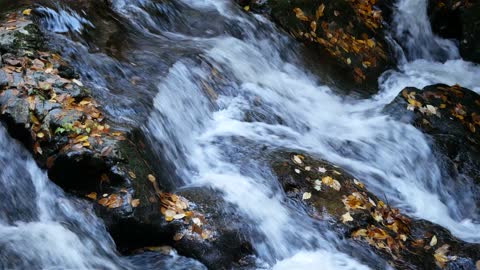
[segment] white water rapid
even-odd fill
[[[118,15],[130,21],[139,33],[141,48],[131,54],[138,53],[156,63],[156,47],[169,46],[172,51],[189,51],[174,61],[166,75],[149,74],[149,82],[153,82],[154,105],[143,128],[147,135],[162,149],[162,153],[175,167],[177,175],[188,185],[206,185],[222,191],[226,200],[236,205],[263,237],[254,242],[259,267],[276,270],[305,269],[346,270],[371,268],[347,251],[345,241],[287,203],[287,199],[271,170],[267,154],[277,150],[294,149],[337,164],[364,181],[369,190],[410,215],[431,221],[448,229],[457,237],[469,242],[480,243],[480,214],[468,185],[454,184],[447,178],[426,136],[414,127],[386,115],[382,110],[408,85],[419,88],[436,83],[459,84],[480,93],[480,66],[461,60],[455,43],[433,35],[427,15],[427,0],[398,0],[394,14],[392,34],[400,43],[399,68],[385,72],[380,79],[380,91],[374,97],[360,100],[338,94],[323,83],[303,66],[294,41],[262,16],[245,13],[230,0],[178,0],[196,12],[194,19],[191,13],[174,13],[157,0],[120,0],[111,2]],[[19,263],[18,270],[34,264],[38,269],[142,269],[142,260],[128,260],[119,256],[103,225],[82,202],[68,197],[49,181],[46,176],[22,150],[6,137],[4,129],[0,127],[0,186],[3,190],[0,199],[12,203],[0,206],[0,268],[8,269]],[[89,61],[96,64],[89,80],[102,83],[102,88],[109,88],[102,72],[120,78],[135,68],[102,54],[91,53],[79,42],[69,40],[68,46],[77,46],[84,55],[75,61],[83,65]],[[85,16],[70,9],[57,7],[58,11],[44,7],[46,28],[55,33],[73,32],[80,35],[85,27],[96,27]],[[388,263],[372,253],[368,257],[378,269],[389,269]],[[147,6],[162,14],[175,14],[163,26]],[[171,263],[173,269],[193,269],[192,266]],[[116,66],[107,71],[106,64]]]

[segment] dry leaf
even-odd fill
[[[85,196],[88,198],[93,199],[91,200],[96,200],[97,198],[97,193],[95,192],[93,192]]]
[[[349,212],[345,213],[343,216],[342,214],[341,220],[342,218],[342,223],[345,223],[350,222],[354,220],[352,216],[351,216]]]
[[[436,245],[437,243],[437,237],[434,235],[431,240],[430,242],[430,246],[432,246],[432,247]]]
[[[302,196],[302,200],[307,200],[311,198],[312,196],[312,194],[308,192],[305,192]]]
[[[322,3],[318,8],[316,11],[316,18],[317,20],[322,17],[323,17],[325,8],[325,5]]]
[[[139,206],[140,204],[140,199],[135,199],[131,201],[131,206],[135,208]]]

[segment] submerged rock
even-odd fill
[[[454,0],[429,0],[428,9],[430,19],[433,31],[437,34],[445,38],[451,39],[455,39],[458,41],[461,55],[465,60],[480,63],[480,1],[468,1],[464,0],[460,1]]]
[[[377,80],[380,75],[395,64],[388,45],[383,29],[386,24],[382,15],[382,11],[370,1],[354,1],[350,0],[332,1],[293,1],[279,0],[261,1],[254,0],[250,1],[238,1],[241,5],[250,7],[255,11],[267,12],[280,26],[296,38],[304,43],[317,54],[320,61],[333,65],[338,78],[342,78],[354,83],[354,87],[363,89],[371,93],[377,90]],[[387,12],[387,16],[390,16],[391,1],[381,1],[381,6]]]
[[[306,208],[307,213],[314,219],[327,220],[334,224],[341,235],[359,243],[366,248],[372,250],[387,261],[396,269],[474,269],[473,265],[480,259],[480,245],[466,243],[454,237],[445,229],[428,221],[413,219],[403,214],[397,209],[393,208],[370,192],[362,182],[335,165],[299,154],[281,154],[274,166],[274,170],[288,197]]]

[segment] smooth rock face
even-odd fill
[[[385,71],[395,65],[383,29],[387,24],[383,17],[381,7],[386,11],[386,16],[391,16],[391,1],[382,1],[378,8],[367,1],[350,1],[346,0],[326,1],[310,1],[296,0],[292,1],[282,0],[254,1],[236,1],[241,5],[251,7],[255,11],[260,11],[268,14],[286,31],[305,44],[314,51],[323,65],[331,65],[338,78],[354,82],[354,88],[360,88],[363,92],[372,93],[377,91],[377,79]]]
[[[424,220],[416,220],[403,214],[397,209],[392,208],[373,194],[369,192],[367,187],[362,182],[335,165],[297,153],[285,154],[275,154],[277,161],[274,165],[274,170],[288,197],[299,205],[305,206],[309,215],[314,219],[323,220],[332,220],[337,231],[340,235],[357,243],[363,248],[371,250],[386,260],[392,266],[398,269],[439,269],[449,267],[446,269],[474,269],[470,267],[480,258],[480,245],[466,243],[452,236],[448,231],[441,227]]]
[[[429,15],[433,31],[437,34],[445,38],[451,39],[455,39],[458,41],[461,55],[465,60],[480,63],[480,1],[473,1],[437,0],[429,0]]]

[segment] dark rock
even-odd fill
[[[303,205],[310,216],[315,219],[332,221],[339,234],[359,244],[364,248],[369,249],[381,256],[393,266],[398,269],[440,269],[441,261],[445,258],[445,265],[451,269],[471,265],[480,259],[480,245],[466,243],[454,237],[445,229],[428,221],[413,219],[403,214],[397,209],[392,208],[373,194],[369,192],[364,184],[337,166],[324,161],[314,159],[298,154],[277,154],[273,168],[288,197],[299,205]],[[431,243],[434,236],[438,243]]]
[[[2,30],[2,52],[8,52],[3,58],[7,89],[0,88],[0,120],[4,121],[10,134],[22,142],[33,154],[38,164],[47,170],[50,179],[68,192],[91,200],[98,214],[104,221],[121,251],[129,254],[137,249],[149,246],[170,245],[177,249],[180,254],[197,259],[211,269],[229,269],[236,265],[240,266],[253,255],[252,248],[244,235],[246,223],[239,217],[236,210],[221,199],[221,193],[207,189],[186,189],[179,191],[184,197],[166,192],[174,189],[171,183],[159,177],[166,174],[161,167],[156,164],[161,162],[154,153],[139,128],[114,123],[103,111],[90,92],[77,77],[75,70],[57,55],[50,52],[34,50],[37,46],[34,40],[8,41],[22,45],[15,47],[6,44],[6,37],[15,37],[11,30]],[[169,214],[175,209],[175,218]],[[27,53],[23,52],[28,49],[32,49]]]
[[[390,114],[400,119],[404,119],[431,136],[435,144],[435,147],[440,154],[444,155],[451,165],[453,170],[457,172],[458,177],[465,176],[480,186],[480,97],[477,93],[457,85],[453,86],[443,85],[439,84],[426,87],[422,90],[414,88],[405,88],[393,102],[386,107],[385,111]],[[412,104],[409,111],[407,108],[410,100]],[[437,114],[431,114],[434,110]],[[480,194],[477,200],[480,201]],[[431,108],[429,111],[427,105]]]
[[[350,88],[363,90],[363,92],[372,93],[376,92],[378,88],[377,79],[384,71],[394,66],[395,62],[391,52],[383,30],[386,24],[382,16],[382,11],[377,7],[363,1],[352,1],[348,0],[334,1],[309,1],[297,0],[291,1],[285,0],[253,1],[237,1],[238,3],[252,7],[261,6],[256,8],[268,13],[283,29],[305,44],[312,52],[308,57],[313,57],[324,65],[333,66],[330,71],[337,80],[347,79]],[[391,13],[392,1],[380,1],[384,10]],[[365,11],[364,8],[373,9],[373,11]]]
[[[451,39],[455,39],[458,41],[461,55],[465,60],[480,63],[480,1],[467,1],[445,0],[430,0],[428,8],[433,31],[437,34],[445,38]]]
[[[237,213],[237,209],[223,200],[220,192],[207,188],[185,188],[176,193],[191,202],[188,210],[201,214],[196,215],[202,223],[199,228],[191,219],[181,219],[168,222],[160,210],[165,200],[150,193],[151,197],[146,203],[142,202],[130,216],[115,216],[110,219],[106,219],[110,231],[121,251],[128,254],[133,249],[148,246],[169,245],[176,249],[181,255],[193,258],[203,263],[210,269],[232,269],[232,267],[244,267],[244,261],[248,261],[249,256],[253,256],[253,250],[246,236],[248,229],[247,224]],[[142,194],[138,194],[141,198]]]

